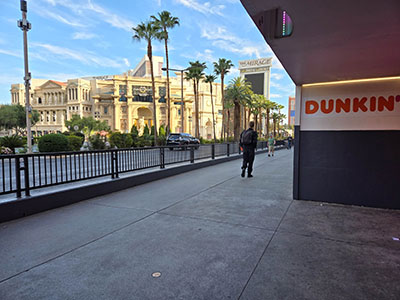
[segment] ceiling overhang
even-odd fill
[[[240,0],[272,49],[296,85],[300,85],[309,83],[395,76],[400,75],[400,0],[366,0],[360,1],[338,0],[332,1],[310,0],[305,1],[293,0]],[[291,36],[282,38],[270,38],[266,28],[259,27],[260,19],[264,12],[275,8],[279,8],[286,11],[292,19],[294,28]]]

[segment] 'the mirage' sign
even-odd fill
[[[301,92],[301,110],[300,129],[303,130],[400,130],[400,79],[389,79],[385,80],[353,82],[335,84],[319,85],[313,85],[302,87]]]

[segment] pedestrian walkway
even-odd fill
[[[37,299],[284,299],[400,299],[400,240],[400,211],[364,208],[292,200],[292,151],[282,150],[269,159],[263,154],[256,155],[254,178],[240,178],[241,161],[237,160],[193,171],[21,219],[0,224],[0,300]]]

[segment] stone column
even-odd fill
[[[121,130],[120,117],[121,107],[120,103],[117,103],[113,106],[115,107],[114,110],[113,114],[114,118],[114,126],[115,126],[114,130]],[[129,108],[128,111],[129,113]]]

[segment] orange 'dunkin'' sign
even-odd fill
[[[301,92],[301,109],[300,130],[400,130],[400,79],[387,79],[389,80],[367,81],[335,84],[308,86],[302,87]]]

